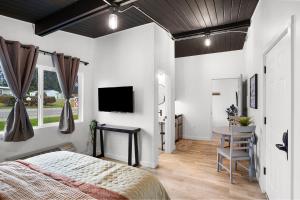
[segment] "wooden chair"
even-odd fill
[[[238,116],[229,116],[228,120],[229,124],[229,127],[236,126],[240,125],[239,124],[239,121],[240,117]]]
[[[237,165],[238,165],[247,170],[248,171],[249,169],[237,161],[239,161],[248,160],[250,163],[249,147],[250,149],[250,140],[255,130],[255,126],[248,127],[244,127],[234,126],[235,127],[231,127],[230,148],[226,148],[222,147],[217,148],[217,170],[218,172],[224,168],[225,170],[229,172],[230,176],[230,182],[233,183],[233,176],[232,171],[236,169]],[[229,160],[229,168],[223,165],[223,158],[225,158]]]
[[[228,120],[229,124],[229,127],[238,126],[239,124],[239,118],[241,117],[237,116],[229,116]],[[229,137],[225,137],[225,142],[229,143],[227,144],[229,145],[225,147],[227,148],[230,147],[230,137],[228,136]]]

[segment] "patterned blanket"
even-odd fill
[[[46,199],[60,199],[64,200],[69,199],[81,200],[98,199],[104,200],[109,199],[115,200],[142,199],[169,200],[169,197],[164,188],[156,178],[152,174],[147,171],[124,165],[99,159],[84,155],[70,152],[60,151],[37,156],[24,160],[0,163],[0,200],[11,200],[20,199],[25,200]]]
[[[64,151],[59,151],[41,155],[26,159],[25,161],[34,165],[48,172],[66,176],[73,180],[93,185],[99,188],[102,188],[116,193],[128,199],[169,200],[169,197],[165,189],[156,177],[155,177],[148,171],[125,165],[114,162],[107,161],[82,154]]]
[[[20,199],[24,200],[45,199],[45,200],[56,199],[66,200],[71,198],[75,200],[95,199],[77,189],[70,187],[51,178],[38,172],[32,170],[20,163],[16,162],[6,162],[0,164],[0,200],[15,200]]]

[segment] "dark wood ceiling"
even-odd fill
[[[239,50],[243,48],[244,43],[246,35],[246,34],[235,32],[228,32],[230,33],[219,34],[210,36],[211,42],[211,46],[207,47],[204,45],[204,41],[206,37],[202,37],[190,39],[189,40],[177,41],[175,44],[176,51],[175,52],[175,57],[183,57],[197,55],[212,53],[224,52],[228,51]],[[247,29],[238,29],[241,31],[247,31]]]
[[[3,15],[14,18],[29,22],[34,23],[39,20],[68,6],[76,2],[78,0],[0,0],[0,14]]]
[[[110,12],[104,12],[94,17],[92,17],[88,19],[78,23],[75,24],[77,25],[70,26],[62,30],[69,32],[78,34],[90,37],[95,38],[110,34],[114,32],[118,32],[127,29],[142,25],[153,22],[138,11],[134,9],[131,9],[123,13],[118,13],[119,19],[119,25],[116,31],[113,30],[108,27],[108,19]]]
[[[253,13],[259,0],[137,0],[134,4],[144,11],[168,29],[173,34],[177,34],[190,31],[199,30],[212,27],[229,24],[251,19]],[[54,14],[76,2],[78,0],[0,0],[0,14],[26,21],[34,23],[50,15]],[[245,41],[246,34],[242,33],[225,33],[211,36],[212,45],[208,48],[203,45],[203,38],[197,38],[180,41],[176,41],[176,57],[180,57],[187,56],[219,52],[242,49]],[[106,35],[114,32],[108,28],[107,23],[108,15],[111,11],[107,11],[82,20],[61,29],[65,31],[94,38]],[[131,9],[119,15],[119,26],[116,32],[151,22],[148,18],[135,9]]]

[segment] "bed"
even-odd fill
[[[113,162],[107,161],[89,156],[66,151],[58,151],[37,156],[23,160],[12,161],[0,163],[0,199],[83,199],[170,199],[162,184],[149,172],[144,170]]]

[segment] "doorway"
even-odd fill
[[[271,199],[292,199],[292,158],[291,156],[293,143],[291,143],[293,134],[293,94],[292,90],[293,86],[293,80],[292,76],[293,66],[293,17],[290,24],[274,41],[270,47],[264,54],[264,63],[265,67],[264,80],[264,104],[265,128],[264,126],[266,137],[266,167],[267,171],[266,176],[266,192],[270,200]],[[284,148],[286,145],[280,146],[283,142],[283,136],[288,142],[288,148]]]
[[[241,115],[242,107],[242,75],[241,77],[233,78],[226,78],[212,79],[212,93],[211,116],[211,121],[212,127],[217,127],[228,126],[228,117],[226,111],[226,109],[233,105],[237,109],[238,113],[236,114]]]

